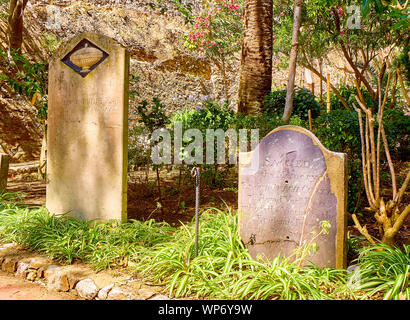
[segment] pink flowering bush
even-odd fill
[[[227,86],[225,72],[227,63],[231,63],[235,55],[241,48],[243,24],[242,7],[242,0],[210,0],[201,13],[194,16],[194,21],[191,30],[185,37],[185,45],[189,48],[199,53],[203,59],[208,59],[215,63],[220,70],[225,81],[225,97],[227,92],[226,85]]]

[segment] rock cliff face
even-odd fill
[[[142,1],[109,1],[65,1],[65,5],[53,5],[42,3],[33,4],[27,8],[30,16],[44,26],[47,33],[55,36],[60,40],[64,41],[77,34],[88,31],[100,33],[115,39],[129,50],[131,55],[131,74],[137,76],[140,80],[130,88],[139,92],[139,100],[145,99],[149,101],[154,97],[158,97],[167,107],[170,112],[189,106],[194,103],[192,97],[200,98],[201,96],[210,95],[217,99],[223,96],[222,80],[214,66],[207,61],[202,60],[194,53],[189,51],[184,45],[183,35],[187,33],[188,29],[181,14],[171,10],[162,15],[158,10],[153,10]],[[135,117],[131,103],[130,120]],[[231,87],[232,96],[235,91],[235,84]]]

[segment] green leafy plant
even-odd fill
[[[8,242],[12,241],[27,247],[28,249],[43,253],[59,262],[66,263],[71,263],[75,260],[81,260],[91,264],[98,270],[121,264],[130,257],[135,247],[144,246],[150,247],[155,243],[163,241],[170,237],[174,229],[163,223],[157,223],[152,220],[142,222],[132,220],[126,223],[121,224],[117,221],[110,221],[103,223],[97,223],[73,218],[66,215],[58,216],[50,215],[44,207],[34,208],[21,207],[15,204],[16,196],[12,194],[2,194],[0,198],[0,241]]]
[[[312,118],[314,118],[318,116],[320,112],[320,104],[316,100],[315,96],[308,90],[304,88],[296,88],[294,94],[293,111],[293,115],[298,115],[301,119],[308,120],[308,110],[311,110]],[[277,91],[273,91],[267,95],[264,99],[263,104],[263,112],[270,116],[281,115],[283,114],[286,98],[286,90],[279,90]]]
[[[155,245],[149,249],[142,248],[137,252],[139,261],[135,268],[139,272],[150,282],[165,284],[171,296],[180,297],[191,296],[221,299],[328,299],[332,297],[325,291],[337,294],[337,283],[341,284],[347,279],[343,271],[310,267],[301,267],[285,258],[279,256],[271,261],[254,260],[250,256],[239,237],[238,226],[238,215],[231,212],[224,212],[217,209],[208,209],[202,215],[200,221],[201,234],[199,239],[198,256],[194,257],[194,222],[187,226],[183,225],[175,233],[172,242],[166,242]]]
[[[410,274],[410,245],[404,245],[402,249],[379,243],[362,249],[356,262],[360,265],[360,289],[367,292],[362,298],[366,298],[379,292],[383,294],[385,300],[410,300],[410,288],[409,284]]]
[[[11,58],[9,58],[8,54],[0,49],[0,63],[8,66],[7,72],[2,75],[0,82],[5,81],[13,88],[16,93],[25,95],[29,99],[31,100],[35,94],[38,95],[37,101],[39,101],[38,114],[41,119],[47,119],[48,102],[47,98],[48,86],[48,63],[42,63],[32,62],[24,55],[15,50],[10,51]],[[15,65],[18,64],[19,68]]]

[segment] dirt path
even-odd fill
[[[80,298],[71,293],[58,292],[54,291],[48,291],[45,287],[40,284],[31,282],[21,279],[9,274],[0,271],[0,300],[79,300]]]

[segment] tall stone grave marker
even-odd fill
[[[319,234],[321,221],[330,221],[331,227],[328,234],[321,234],[313,240],[319,246],[319,250],[308,259],[320,267],[333,267],[342,268],[346,267],[346,208],[347,196],[346,173],[346,154],[332,152],[326,149],[310,131],[296,126],[282,126],[269,133],[252,152],[239,154],[239,195],[240,233],[243,241],[254,258],[259,255],[270,260],[278,255],[291,256],[298,249],[310,242],[313,236],[312,232]]]
[[[0,193],[6,192],[8,175],[9,163],[9,159],[10,159],[9,155],[0,153]]]
[[[127,182],[127,152],[128,98],[129,52],[113,39],[94,33],[84,33],[73,38],[62,44],[52,57],[49,66],[49,91],[47,171],[47,196],[46,205],[50,212],[57,214],[69,213],[87,219],[99,219],[103,220],[116,219],[126,220]]]

